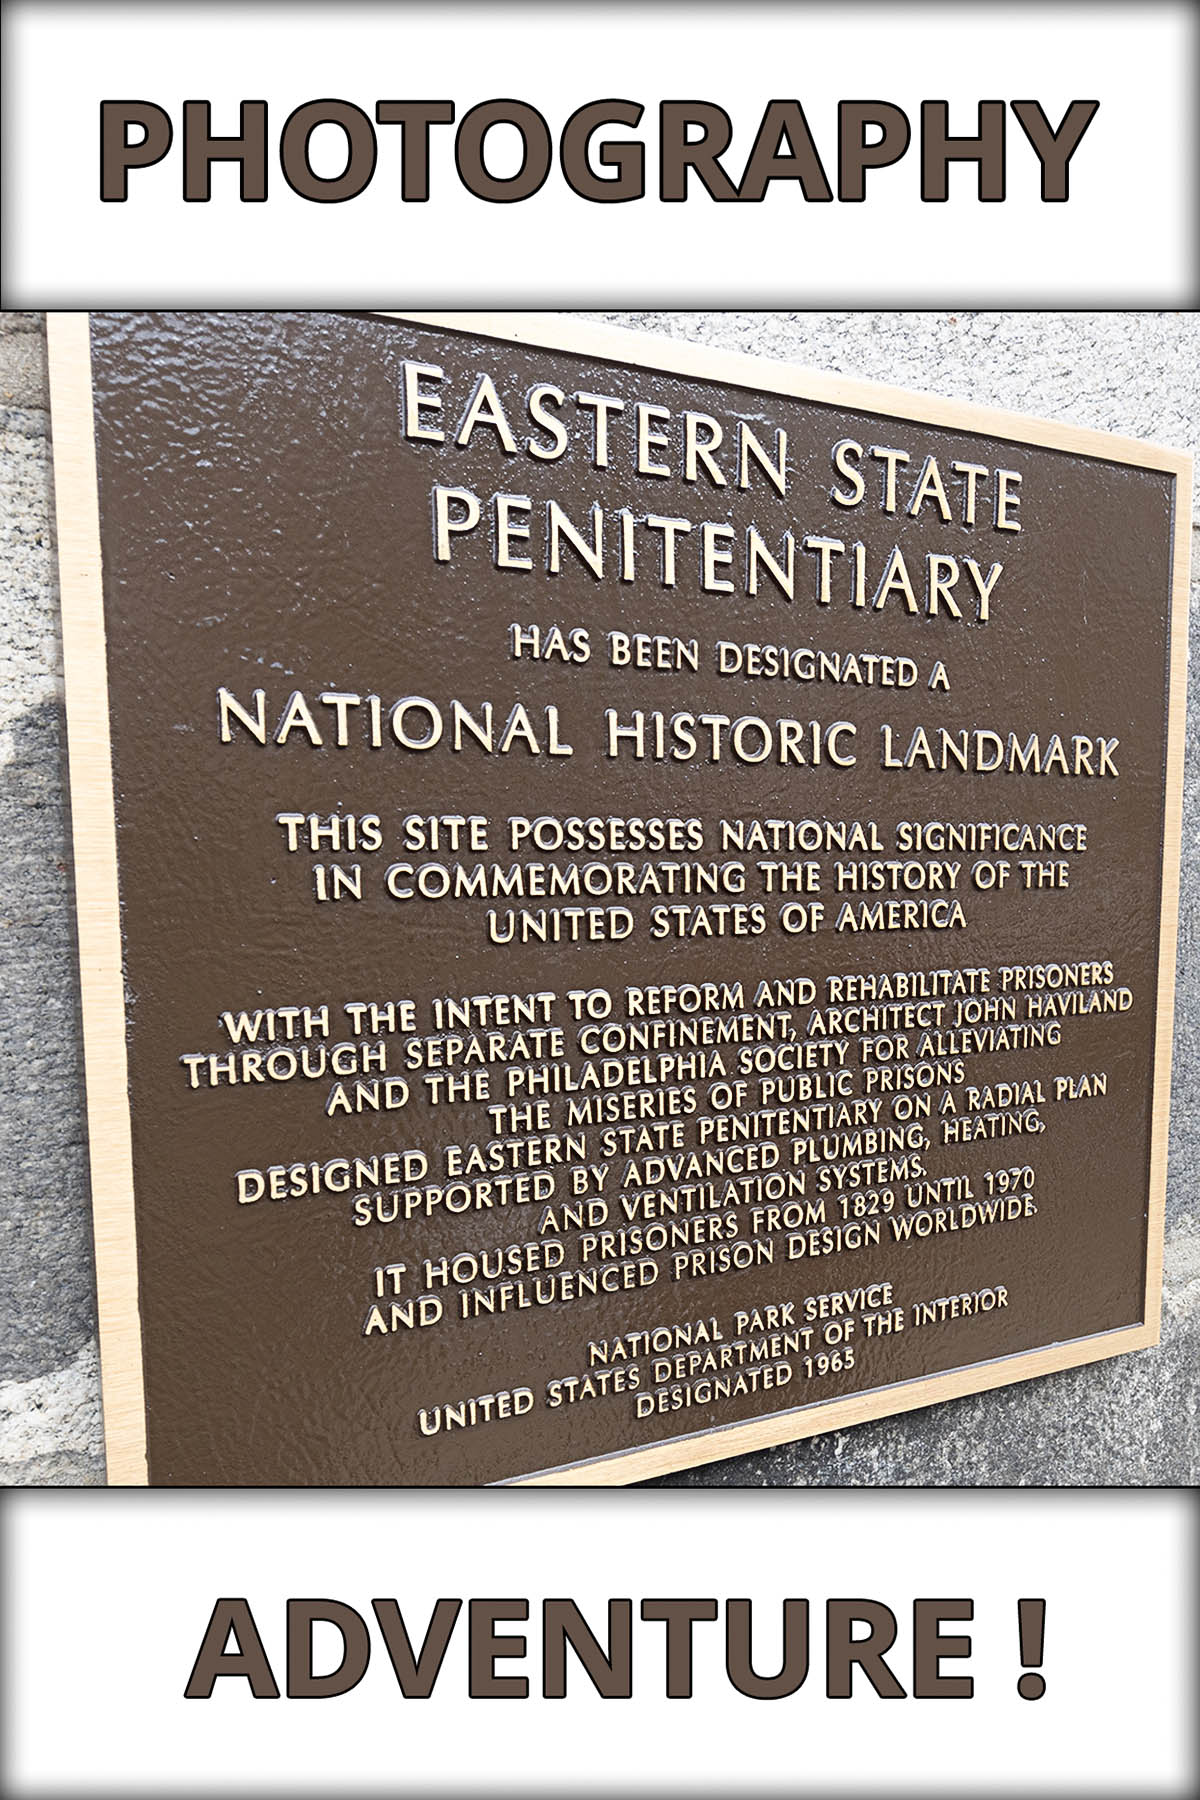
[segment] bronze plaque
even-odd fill
[[[160,1483],[482,1483],[523,1478],[621,1482],[1066,1367],[1157,1341],[1176,909],[1190,459],[1176,451],[548,317],[198,313],[55,319],[54,405],[77,873],[110,1473]]]

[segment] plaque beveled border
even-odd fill
[[[1152,1346],[1159,1342],[1181,838],[1192,485],[1192,454],[1121,436],[641,333],[539,313],[377,312],[375,316],[553,350],[989,436],[1166,473],[1174,477],[1164,806],[1143,1322],[946,1371],[513,1478],[507,1485],[618,1485],[801,1439]],[[148,1478],[131,1130],[89,328],[86,312],[47,315],[54,477],[66,690],[70,796],[106,1456],[110,1484],[145,1485]]]

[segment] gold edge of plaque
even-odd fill
[[[1170,1094],[1173,1042],[1178,915],[1182,848],[1182,804],[1186,725],[1193,479],[1192,456],[1182,454],[1175,478],[1173,517],[1174,537],[1170,602],[1166,769],[1163,832],[1158,985],[1147,1228],[1147,1259],[1144,1318],[1156,1344],[1160,1337],[1167,1174]]]
[[[998,1359],[826,1401],[806,1408],[727,1426],[608,1456],[509,1479],[496,1486],[614,1486],[647,1480],[703,1464],[891,1416],[1152,1346],[1157,1340],[1157,1327],[1145,1323]]]
[[[55,494],[67,712],[69,778],[95,1248],[103,1409],[108,1479],[113,1485],[145,1485],[148,1479],[145,1408],[134,1205],[131,1129],[128,1097],[119,899],[88,314],[50,313],[47,320]]]
[[[800,365],[551,313],[522,312],[392,311],[373,309],[372,316],[501,339],[509,342],[628,363],[658,371],[759,388],[813,402],[882,414],[947,429],[961,429],[1101,459],[1161,470],[1191,481],[1191,454],[1169,446],[981,404],[822,371]]]

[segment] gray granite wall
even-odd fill
[[[68,839],[64,799],[64,733],[52,494],[52,461],[42,320],[37,314],[0,314],[0,838],[4,856],[0,930],[0,1483],[98,1483],[104,1480]],[[1160,1348],[679,1475],[675,1484],[929,1483],[933,1484],[1196,1483],[1200,1473],[1200,969],[1200,872],[1194,860],[1200,829],[1200,743],[1193,681],[1189,707],[1163,1336]],[[1200,437],[1200,320],[1189,314],[814,313],[603,314],[604,321],[1192,448]],[[1199,645],[1200,582],[1192,584],[1192,640]]]

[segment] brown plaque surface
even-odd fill
[[[548,318],[142,313],[53,320],[54,430],[107,1435],[112,1479],[178,1483],[397,1483],[631,1479],[1152,1344],[1157,1338],[1179,827],[1189,458],[1175,451]]]

